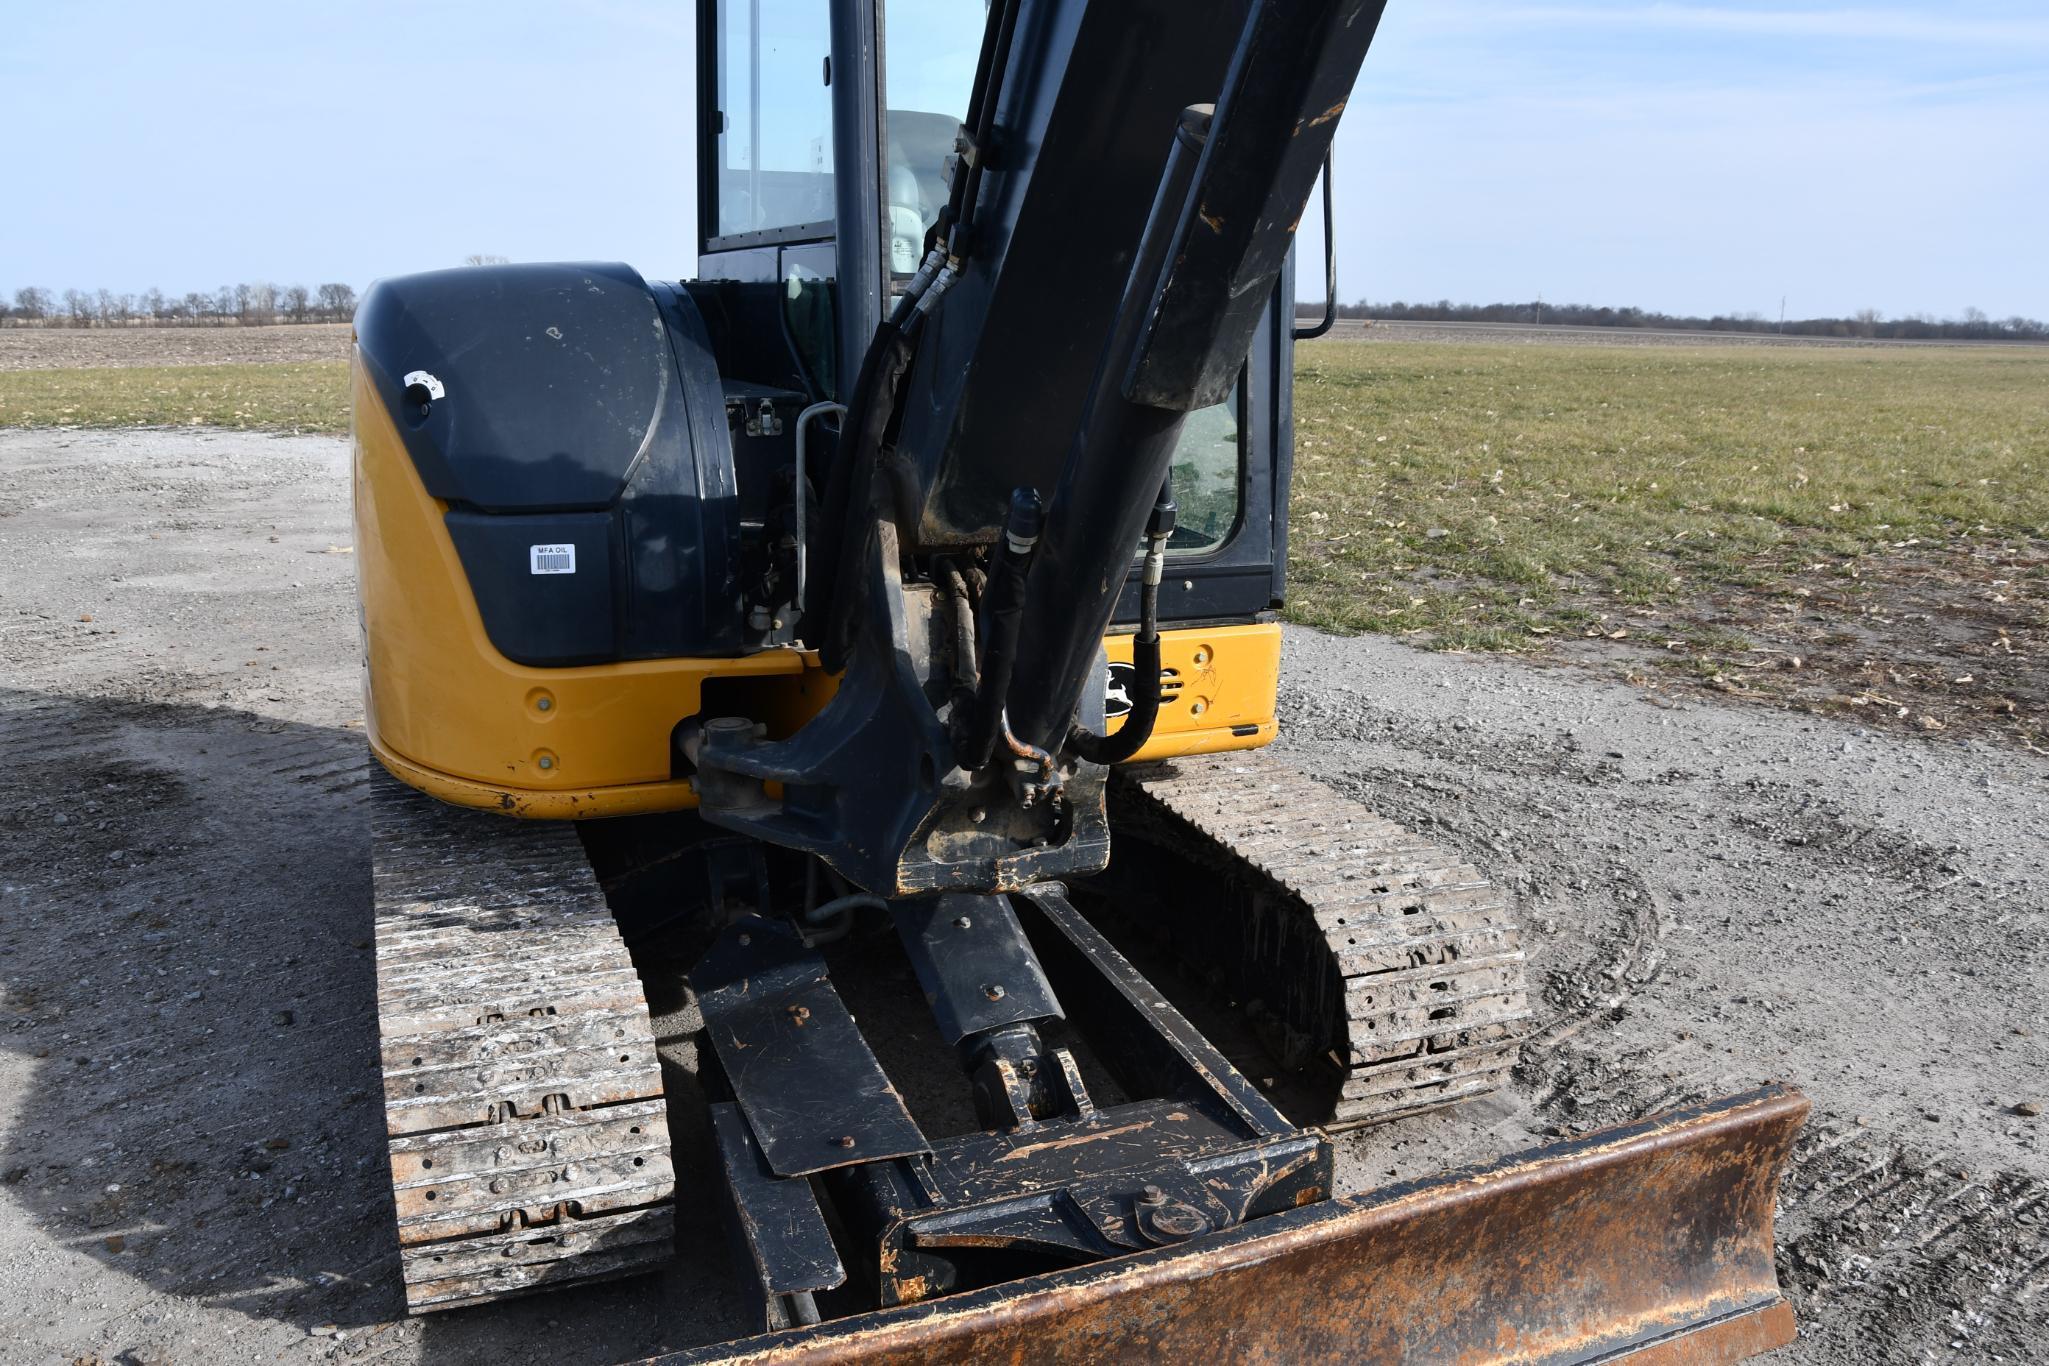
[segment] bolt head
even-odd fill
[[[953,923],[957,928],[966,929],[970,928],[972,924],[972,920],[970,916],[963,915],[956,918]]]
[[[1003,999],[1006,994],[1005,988],[1000,984],[988,984],[983,989],[986,997],[991,1001],[997,1001]]]

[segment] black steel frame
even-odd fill
[[[737,1099],[714,1107],[714,1136],[726,1174],[732,1226],[766,1328],[815,1318],[815,1295],[857,1277],[863,1292],[885,1308],[1008,1278],[1195,1239],[1328,1197],[1333,1181],[1332,1147],[1322,1135],[1295,1129],[1068,901],[1059,883],[1040,883],[1015,896],[946,896],[898,905],[896,923],[943,1033],[974,1072],[985,1130],[940,1139],[920,1135],[830,985],[823,960],[770,921],[751,917],[734,923],[693,975],[709,1036]],[[1044,1047],[1033,1026],[1066,1016],[1130,1100],[1099,1108],[1068,1049]]]

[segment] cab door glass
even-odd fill
[[[960,0],[887,0],[884,8],[885,112],[884,197],[889,226],[888,254],[891,273],[902,276],[915,272],[923,256],[925,236],[951,194],[946,171],[971,94],[987,15],[986,5]]]
[[[716,222],[718,237],[767,231],[799,236],[793,229],[815,229],[817,237],[831,236],[834,216],[832,113],[826,61],[830,51],[829,0],[720,0],[717,12],[718,92]]]
[[[957,0],[885,0],[883,45],[885,64],[884,197],[889,222],[888,265],[896,277],[909,277],[924,255],[924,239],[948,199],[955,140],[968,106],[987,17],[987,5]],[[1238,529],[1243,474],[1241,384],[1224,402],[1189,415],[1172,460],[1171,481],[1178,508],[1177,526],[1168,550],[1179,555],[1204,555],[1220,549]]]
[[[1170,464],[1170,483],[1177,507],[1176,527],[1168,546],[1169,554],[1199,555],[1220,549],[1234,534],[1239,518],[1243,462],[1241,434],[1241,384],[1221,403],[1188,414]]]

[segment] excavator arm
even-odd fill
[[[1166,6],[1010,0],[992,6],[951,190],[925,259],[865,348],[822,518],[827,530],[815,633],[827,668],[845,672],[833,704],[791,737],[770,741],[743,724],[708,725],[696,765],[707,820],[818,857],[870,892],[998,891],[1101,870],[1108,856],[1105,767],[1143,744],[1159,699],[1157,592],[1174,515],[1166,475],[1187,417],[1230,392],[1281,277],[1298,223],[1381,15],[1381,3],[1265,0],[1223,8],[1239,22],[1174,23]],[[1102,735],[1102,641],[1140,543],[1146,548],[1133,715],[1113,741]],[[1123,272],[1092,298],[1067,289],[1066,261],[1082,249]],[[1172,74],[1134,89],[1116,78],[1128,61],[1160,63]],[[1087,131],[1103,128],[1133,149],[1125,161],[1108,161]],[[1017,354],[1023,338],[1054,359],[1042,367]],[[961,563],[986,589],[953,591]],[[1103,213],[1076,211],[1096,186]],[[1163,63],[1148,39],[1175,45]]]

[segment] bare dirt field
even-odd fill
[[[1700,692],[1853,718],[1861,724],[1992,738],[2044,753],[2049,734],[2049,349],[1446,345],[1418,341],[1398,345],[1315,343],[1298,352],[1290,551],[1291,613],[1310,626],[1391,634],[1433,648],[1505,651],[1596,666],[1676,694]]]
[[[706,1202],[686,1199],[679,1260],[660,1276],[420,1320],[401,1319],[375,1062],[369,887],[344,441],[205,431],[0,431],[0,742],[10,778],[0,836],[0,1361],[607,1362],[722,1339],[743,1327]],[[1780,1265],[1804,1331],[1782,1362],[2041,1360],[2049,1356],[2049,950],[2049,761],[2008,745],[1648,691],[1579,672],[1290,631],[1281,750],[1318,776],[1468,856],[1509,889],[1524,922],[1540,1025],[1509,1094],[1341,1142],[1341,1186],[1355,1190],[1775,1078],[1805,1088],[1816,1112],[1782,1188]],[[683,1014],[656,1021],[680,1090],[695,1058]]]
[[[25,370],[283,363],[348,360],[351,328],[345,323],[311,323],[260,327],[0,328],[0,372]],[[1335,339],[1381,342],[1481,342],[1531,345],[1872,346],[1932,345],[1953,347],[1956,343],[1875,342],[1751,334],[1553,326],[1339,320],[1331,335]]]
[[[1792,347],[1807,346],[1877,348],[1904,347],[1969,348],[1993,343],[1920,340],[1837,338],[1759,333],[1539,324],[1340,319],[1329,334],[1332,339],[1386,342],[1484,343],[1534,345],[1615,346],[1743,346]]]
[[[256,327],[166,327],[102,329],[36,328],[0,328],[0,372],[55,369],[118,368],[237,364],[278,364],[314,361],[346,361],[349,356],[351,329],[348,323],[311,323]]]

